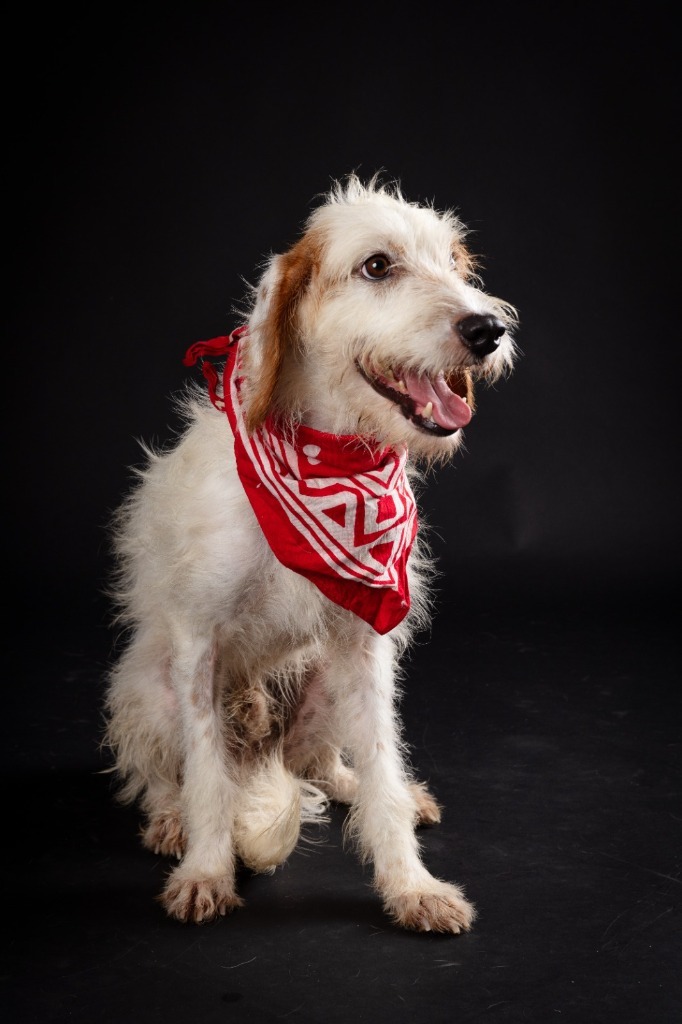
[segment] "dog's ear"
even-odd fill
[[[245,416],[246,429],[250,434],[263,423],[273,405],[276,388],[286,354],[296,346],[298,339],[297,311],[302,297],[312,278],[315,269],[319,264],[319,247],[307,234],[288,252],[274,257],[260,285],[258,301],[262,310],[262,316],[255,314],[253,326],[258,335],[259,364],[257,372],[249,383],[249,396]]]

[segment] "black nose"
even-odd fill
[[[460,321],[457,326],[463,341],[473,354],[481,358],[489,355],[499,347],[499,340],[505,332],[505,325],[498,318],[491,315],[471,315]]]

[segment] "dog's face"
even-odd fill
[[[249,325],[251,389],[247,398],[247,424],[253,430],[272,408],[333,434],[358,434],[392,446],[405,445],[414,456],[432,460],[449,456],[456,448],[473,412],[473,387],[476,379],[495,379],[513,364],[514,347],[509,331],[515,319],[512,307],[484,293],[473,273],[472,262],[463,241],[464,229],[456,216],[406,202],[397,189],[363,186],[354,176],[334,190],[310,218],[304,236],[288,253],[273,257],[259,285]]]

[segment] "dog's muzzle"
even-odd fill
[[[473,412],[473,393],[471,373],[465,368],[449,372],[429,375],[398,366],[388,367],[367,366],[357,362],[357,369],[374,390],[398,406],[405,417],[423,432],[439,437],[448,437],[469,423]],[[477,364],[482,364],[485,359],[497,351],[507,328],[501,319],[489,314],[472,314],[457,322],[456,328],[462,343],[469,351]]]
[[[473,412],[472,403],[473,395],[470,376],[465,369],[448,375],[440,374],[431,376],[408,370],[385,368],[381,370],[366,367],[357,362],[357,370],[375,391],[398,406],[405,417],[421,430],[433,436],[442,437],[450,436],[469,423]]]

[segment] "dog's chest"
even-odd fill
[[[328,600],[309,580],[281,565],[274,556],[264,558],[264,571],[250,580],[244,588],[234,614],[222,630],[223,646],[232,652],[232,657],[264,674],[275,672],[293,675],[312,660],[317,660],[337,635],[344,624],[356,618]]]

